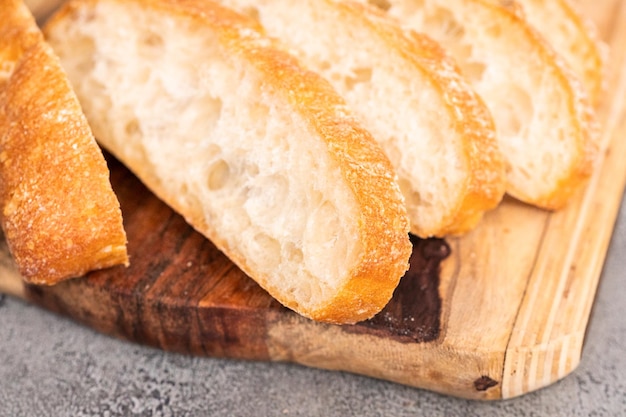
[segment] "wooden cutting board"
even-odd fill
[[[564,210],[551,214],[507,199],[498,209],[490,213],[475,232],[461,238],[442,240],[416,240],[410,268],[388,306],[375,318],[349,327],[315,323],[283,308],[152,194],[118,162],[109,157],[113,184],[121,203],[128,235],[131,266],[102,271],[52,287],[27,286],[19,278],[5,244],[0,245],[0,292],[9,293],[111,335],[172,351],[196,355],[299,363],[307,366],[349,371],[466,398],[489,399],[511,398],[545,386],[569,374],[579,362],[589,315],[626,180],[626,4],[618,0],[584,1],[580,5],[597,23],[612,52],[606,96],[599,110],[603,142],[608,150],[588,187]]]

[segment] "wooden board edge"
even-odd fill
[[[617,218],[626,182],[626,165],[622,163],[626,158],[626,63],[626,48],[614,45],[609,86],[615,86],[605,93],[611,104],[604,111],[601,143],[606,147],[599,167],[577,203],[565,210],[574,210],[581,216],[580,225],[581,233],[577,235],[563,270],[569,272],[560,277],[557,300],[570,298],[568,280],[583,280],[585,285],[578,300],[567,300],[569,304],[579,304],[580,308],[563,333],[559,328],[545,330],[551,334],[535,338],[536,343],[527,343],[529,339],[522,334],[527,330],[522,318],[524,302],[518,313],[505,354],[502,378],[502,399],[513,398],[548,386],[570,374],[579,365],[589,318],[615,222]],[[621,2],[619,11],[614,18],[616,25],[611,39],[615,42],[626,42],[626,6]],[[565,303],[555,304],[551,315],[570,314],[564,310]],[[603,218],[601,230],[593,228],[593,233],[588,233],[597,218]],[[587,257],[587,268],[577,269],[580,257]],[[531,301],[527,306],[527,315],[534,308]],[[550,216],[564,216],[568,213],[555,213]],[[527,302],[530,293],[524,295]],[[542,248],[546,252],[551,248]]]

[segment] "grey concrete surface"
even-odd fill
[[[552,416],[626,416],[626,210],[622,210],[616,226],[598,291],[580,366],[566,378],[544,389],[515,399],[498,402],[479,402],[463,400],[387,382],[341,372],[332,372],[279,363],[263,363],[191,357],[167,353],[107,337],[62,318],[8,297],[0,298],[0,416],[368,416],[440,416],[461,417],[522,416],[529,417]]]

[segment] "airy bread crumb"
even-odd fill
[[[234,262],[284,305],[312,319],[337,323],[353,322],[371,317],[385,306],[408,265],[411,246],[408,237],[409,222],[393,168],[369,133],[357,123],[335,91],[320,76],[301,68],[294,58],[278,50],[255,22],[207,0],[186,2],[102,0],[70,2],[46,27],[48,37],[68,72],[99,141],[128,166],[164,201],[183,215],[190,224],[213,241]]]
[[[583,89],[562,60],[524,18],[518,7],[504,7],[496,0],[390,0],[387,11],[405,26],[428,34],[450,52],[460,66],[462,71],[485,101],[494,116],[500,148],[505,158],[507,169],[507,192],[522,201],[547,209],[560,209],[591,175],[598,150],[597,138],[591,107]]]

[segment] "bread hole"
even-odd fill
[[[198,98],[196,104],[198,109],[202,109],[201,112],[194,121],[193,130],[203,137],[208,132],[213,131],[222,114],[223,101],[208,94]]]
[[[141,137],[142,135],[140,124],[139,120],[136,118],[134,118],[130,120],[125,124],[124,131],[128,138],[134,138]]]
[[[263,271],[273,272],[277,269],[281,262],[281,249],[280,244],[277,240],[265,233],[259,232],[253,238],[253,246],[255,254],[254,258],[257,265]]]
[[[309,200],[307,205],[312,208],[321,206],[322,205],[324,201],[324,197],[323,196],[319,191],[315,190],[316,191],[313,191],[309,194],[308,199]]]
[[[501,26],[497,24],[493,24],[495,25],[489,26],[486,29],[486,33],[491,36],[496,38],[501,36],[503,31]]]
[[[402,4],[402,15],[412,16],[424,10],[424,6],[425,0],[414,0],[410,1],[404,2],[406,4]],[[369,4],[370,4],[379,8],[382,10],[387,11],[391,10],[394,6],[392,1],[388,0],[368,0]]]
[[[150,31],[145,31],[138,34],[136,41],[136,45],[135,49],[137,54],[143,58],[150,59],[156,59],[162,56],[164,48],[165,42],[162,36],[157,33]]]
[[[83,58],[77,61],[76,69],[76,73],[86,74],[91,72],[94,67],[94,60],[89,58],[95,49],[95,41],[90,37],[76,37],[72,43],[72,53],[67,55],[71,57],[79,57]]]
[[[326,201],[313,213],[309,236],[309,241],[315,244],[322,245],[334,245],[339,238],[338,233],[341,229],[341,225],[339,220],[337,208],[331,203]]]
[[[491,107],[498,133],[504,137],[509,137],[518,136],[525,128],[529,126],[533,116],[534,111],[532,99],[523,89],[513,84],[497,85],[491,92],[492,103],[496,103]]]
[[[259,175],[259,168],[257,164],[250,162],[245,165],[245,173],[249,178],[253,178]]]
[[[97,11],[90,8],[72,8],[70,12],[71,19],[68,21],[78,21],[82,24],[89,23],[95,20]]]
[[[195,196],[195,194],[190,192],[187,184],[183,183],[179,190],[178,197],[181,205],[185,207],[187,211],[193,213],[198,214],[203,213],[203,206],[201,203],[199,198]]]
[[[323,74],[327,71],[331,69],[332,66],[330,62],[326,60],[321,60],[317,65],[318,71]]]
[[[230,177],[230,169],[229,165],[224,159],[219,159],[212,163],[208,169],[207,174],[207,183],[208,189],[212,191],[216,191],[222,188],[227,184]]]
[[[541,160],[541,170],[544,176],[548,177],[553,170],[553,168],[555,161],[554,155],[546,152],[546,153],[542,155]]]
[[[425,14],[423,24],[424,32],[429,34],[432,38],[439,42],[454,58],[461,68],[470,67],[466,70],[471,74],[475,74],[477,68],[471,68],[471,64],[467,63],[472,59],[473,51],[471,44],[464,42],[465,30],[463,24],[456,19],[454,13],[448,9],[441,7],[436,7],[430,13]],[[482,72],[480,72],[479,76],[482,76]]]
[[[317,279],[309,270],[305,269],[301,271],[301,277],[296,285],[290,288],[291,291],[295,298],[298,305],[306,305],[311,304],[315,300],[319,300],[323,293],[322,286],[318,276]]]
[[[391,9],[392,5],[389,0],[368,0],[368,3],[384,11],[389,11],[387,10]]]
[[[317,279],[314,279],[311,275],[311,277],[306,283],[305,287],[306,291],[303,295],[303,299],[302,301],[309,304],[312,300],[316,300],[320,299],[323,293],[321,282]]]
[[[406,205],[409,207],[414,207],[418,206],[422,204],[422,199],[420,193],[414,189],[413,185],[405,178],[401,178],[398,180],[398,184],[403,195],[405,199]]]
[[[267,122],[269,119],[270,110],[269,106],[257,102],[249,106],[249,120],[254,122],[254,126],[258,126],[256,129],[260,136],[264,136],[267,131]]]
[[[462,67],[468,66],[471,63],[469,62],[472,58],[472,53],[473,49],[471,45],[464,43],[461,41],[457,41],[452,44],[454,45],[446,46],[448,50],[454,58],[458,65]]]
[[[396,165],[400,165],[402,158],[403,153],[397,145],[401,143],[395,136],[391,135],[385,144],[385,152],[388,158],[392,164]]]
[[[250,108],[250,116],[251,116],[253,120],[265,121],[268,117],[270,112],[269,106],[265,105],[261,103],[255,103],[255,105],[251,105]]]
[[[343,80],[344,80],[345,76],[344,75],[340,73],[335,71],[331,71],[330,73],[326,75],[330,81],[332,81],[334,85],[335,85]]]
[[[153,71],[151,67],[146,66],[142,68],[138,68],[136,78],[135,76],[136,83],[140,85],[144,85],[148,83],[153,75]]]
[[[291,285],[286,288],[285,287],[285,292],[294,295],[296,291],[296,287],[292,285]]]
[[[299,304],[307,304],[311,302],[312,296],[312,290],[311,286],[313,281],[308,279],[300,282],[298,286],[295,290],[294,293],[298,300]]]
[[[204,150],[204,154],[203,156],[206,160],[210,160],[214,159],[220,155],[223,151],[221,147],[218,145],[214,143],[209,143]]]
[[[432,12],[426,15],[424,19],[424,25],[428,30],[424,31],[427,33],[433,33],[434,38],[446,43],[452,44],[464,38],[465,32],[463,25],[455,19],[454,15],[455,14],[448,9],[441,7],[434,7]]]
[[[260,22],[260,14],[259,9],[253,6],[246,6],[241,8],[241,13],[257,21],[258,22]]]
[[[264,222],[273,222],[278,220],[284,209],[286,199],[289,193],[289,183],[287,177],[277,174],[262,177],[258,176],[254,179],[253,184],[248,193],[248,197],[245,206],[246,211],[254,218]]]
[[[310,290],[307,288],[302,288],[307,284],[299,283],[296,285],[291,285],[285,288],[285,293],[291,295],[290,306],[295,309],[300,309],[303,301],[306,303],[310,301],[311,297],[310,294]]]
[[[325,277],[333,277],[340,273],[341,265],[345,264],[348,254],[348,244],[346,239],[344,226],[341,222],[337,208],[330,201],[324,201],[309,217],[305,231],[303,251],[305,255],[305,267],[312,271],[316,271],[321,280]]]
[[[473,83],[477,83],[481,81],[484,74],[486,68],[485,64],[478,62],[463,62],[461,67],[461,71],[464,76],[469,82]]]
[[[301,264],[303,259],[303,254],[301,248],[297,246],[292,242],[286,242],[283,246],[283,255],[285,259],[289,259],[290,262],[296,265]]]
[[[515,11],[517,7],[516,1],[514,0],[500,0],[499,3],[501,6],[507,9]]]
[[[506,176],[510,176],[514,170],[514,168],[511,161],[508,158],[504,160],[505,172]]]
[[[523,177],[524,181],[529,181],[535,176],[530,172],[534,171],[534,167],[535,166],[532,165],[528,166],[518,166],[516,170],[519,177]]]
[[[353,75],[345,78],[346,91],[350,91],[354,89],[357,84],[366,83],[372,80],[372,68],[357,68],[352,71]]]
[[[140,42],[141,46],[155,49],[159,49],[163,48],[164,44],[164,40],[162,36],[156,33],[152,32],[146,32],[141,35],[139,42]]]

